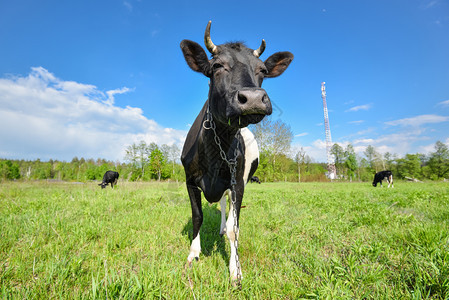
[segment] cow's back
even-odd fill
[[[108,171],[104,174],[103,179],[103,181],[106,182],[113,180],[118,180],[119,176],[119,173],[115,171]]]

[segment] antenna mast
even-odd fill
[[[325,82],[321,82],[321,93],[323,101],[324,115],[325,129],[326,141],[327,163],[327,168],[328,170],[327,177],[332,180],[332,179],[336,179],[336,169],[333,155],[331,154],[332,142],[329,120],[327,105],[326,99]]]

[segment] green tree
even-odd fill
[[[368,145],[364,152],[364,156],[365,155],[371,169],[371,172],[376,172],[380,171],[385,168],[385,165],[383,161],[382,155],[376,151],[374,147],[370,145]]]
[[[357,159],[353,146],[350,144],[348,144],[345,150],[345,160],[344,164],[347,170],[347,177],[348,175],[350,181],[352,182],[352,180],[358,167]]]
[[[384,153],[383,159],[385,163],[385,170],[391,170],[394,161],[393,156],[390,152],[385,152],[387,153]]]
[[[301,167],[303,167],[305,163],[306,159],[306,153],[302,146],[300,149],[300,150],[297,151],[295,155],[295,161],[297,165],[298,178],[298,182],[301,182]],[[304,170],[303,171],[304,173]]]
[[[280,120],[272,121],[270,117],[266,117],[259,123],[251,126],[254,135],[259,147],[261,155],[264,154],[268,160],[271,170],[261,171],[265,173],[265,176],[269,176],[271,180],[278,178],[284,178],[284,176],[279,169],[281,167],[284,169],[283,165],[278,164],[277,159],[282,155],[288,155],[293,137],[293,133],[290,126]],[[268,164],[262,164],[260,169],[268,168]],[[285,159],[282,159],[282,163],[284,163]]]
[[[343,169],[344,169],[345,154],[344,150],[339,144],[335,143],[331,148],[331,153],[334,157],[334,161],[338,176],[339,175],[343,175],[344,171]]]
[[[400,159],[397,160],[398,166],[398,175],[403,178],[407,177],[412,178],[421,178],[421,162],[420,155],[418,154],[406,154],[404,158]]]
[[[0,178],[4,180],[8,180],[19,179],[20,177],[20,171],[17,162],[13,162],[9,160],[2,160],[4,161],[0,161]]]
[[[435,175],[438,179],[443,178],[449,173],[449,150],[448,146],[440,141],[437,141],[435,145],[435,152],[430,153],[429,159],[428,161],[428,165],[433,175]]]
[[[145,174],[145,169],[149,162],[149,157],[152,150],[156,144],[154,143],[147,145],[145,141],[141,140],[138,145],[134,143],[128,147],[125,151],[125,160],[131,163],[135,169],[139,169],[139,172],[134,172],[134,174],[140,173],[138,177],[144,178]]]
[[[165,144],[163,144],[160,149],[166,159],[167,163],[171,163],[171,172],[173,176],[175,173],[175,168],[176,162],[180,157],[180,151],[178,146],[174,144],[170,146]]]
[[[150,155],[149,158],[149,167],[152,174],[156,175],[158,181],[160,181],[162,176],[162,171],[166,163],[166,159],[163,154],[163,152],[159,149],[160,148],[156,145],[154,149],[152,150]]]

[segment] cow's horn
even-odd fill
[[[215,46],[211,39],[210,34],[211,21],[209,21],[207,26],[206,29],[204,39],[205,45],[208,50],[211,54],[216,54],[217,52],[217,46]]]
[[[260,46],[256,51],[255,49],[253,53],[256,57],[260,57],[264,51],[266,46],[266,43],[264,39],[262,39],[262,42]]]

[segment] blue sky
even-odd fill
[[[344,146],[351,142],[360,155],[369,144],[381,152],[390,152],[401,156],[407,153],[429,153],[437,140],[449,143],[449,0],[335,1],[152,1],[138,0],[96,1],[0,1],[0,157],[9,158],[71,160],[74,156],[123,160],[125,146],[140,141],[182,145],[186,133],[207,97],[208,81],[204,76],[189,69],[178,46],[182,39],[190,39],[202,44],[206,23],[212,19],[212,39],[217,44],[239,40],[245,41],[249,47],[258,48],[263,37],[268,43],[261,60],[278,51],[291,51],[296,57],[288,69],[280,78],[266,79],[263,85],[276,108],[272,117],[289,124],[295,136],[293,143],[294,150],[303,147],[316,161],[325,161],[325,137],[320,86],[325,81],[333,142],[337,142]]]

